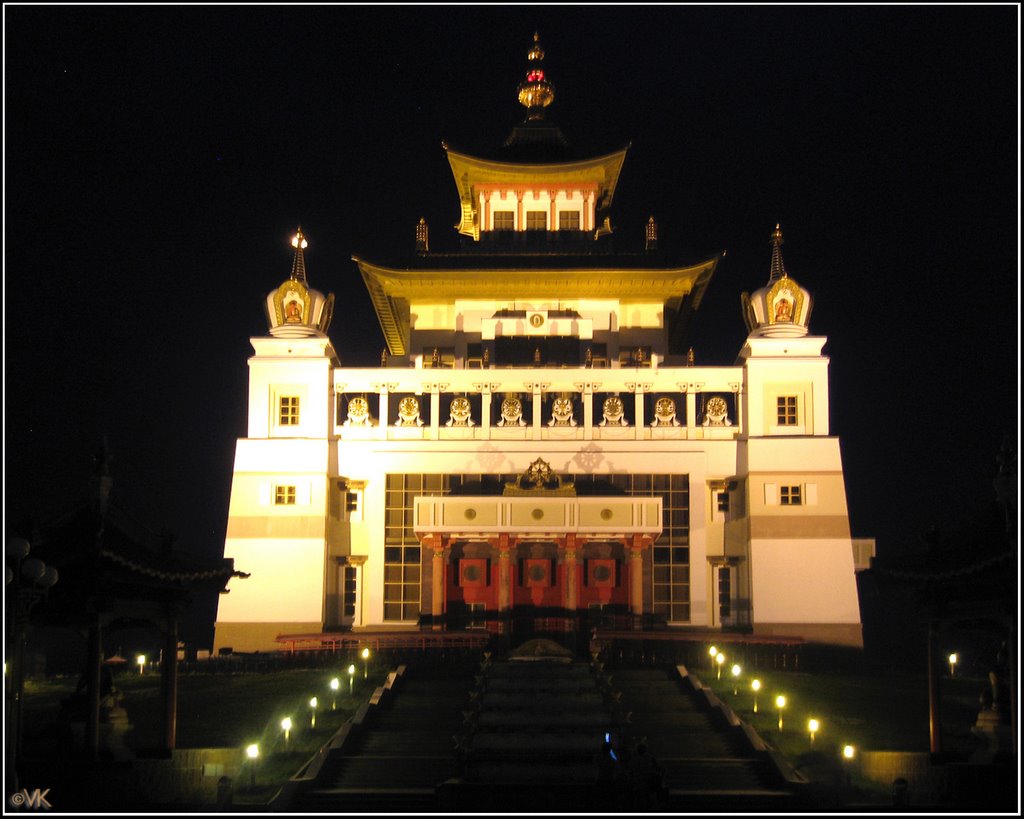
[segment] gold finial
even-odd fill
[[[533,45],[528,53],[527,57],[530,64],[524,81],[520,83],[517,89],[520,104],[528,108],[528,120],[538,120],[544,118],[544,109],[552,103],[554,98],[554,87],[545,77],[545,72],[541,66],[545,53],[539,42],[539,33],[535,32]]]
[[[771,234],[772,252],[769,281],[772,282],[789,276],[785,269],[781,253],[781,246],[783,243],[783,238],[779,223],[777,223],[775,229]]]
[[[382,349],[380,359],[381,367],[384,368],[388,366],[388,352],[386,348]]]
[[[304,285],[308,286],[303,250],[309,245],[303,234],[300,226],[296,229],[296,233],[291,240],[291,246],[296,249],[291,274],[291,278],[300,282]]]
[[[647,222],[645,233],[645,250],[656,250],[658,242],[658,230],[656,222],[652,214]]]

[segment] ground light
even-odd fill
[[[731,669],[731,673],[733,677],[734,685],[734,696],[738,695],[738,680],[741,673],[741,666],[737,664],[734,664]]]
[[[145,666],[147,662],[147,658],[144,654],[139,654],[136,658],[136,662],[139,667],[139,672],[140,676],[144,674]]]
[[[726,660],[724,653],[719,652],[715,657],[715,661],[717,665],[717,679],[721,680],[720,679],[721,675],[721,669]]]
[[[353,684],[355,672],[355,665],[351,664],[348,668],[349,679],[350,687],[350,696],[353,691]]]
[[[955,667],[958,661],[958,654],[954,652],[949,654],[948,659],[950,670],[950,676],[953,677],[955,672]]]
[[[718,654],[718,650],[716,646],[712,645],[709,649],[708,653],[710,658],[711,668],[714,669],[716,655]]]
[[[848,761],[854,759],[856,755],[856,751],[855,746],[849,744],[843,745],[842,754],[842,758]]]
[[[292,721],[290,717],[286,717],[281,720],[280,726],[284,732],[285,744],[285,750],[287,751],[289,742],[290,732],[292,728]]]
[[[315,728],[316,718],[316,710],[319,704],[318,699],[315,695],[309,701],[309,705],[311,712],[311,728]]]
[[[811,718],[808,722],[808,729],[810,736],[810,740],[812,744],[815,739],[816,734],[820,728],[820,724],[819,720],[815,718]]]
[[[781,732],[783,728],[783,710],[786,704],[786,698],[782,695],[778,695],[775,700],[775,704],[778,712],[778,728]]]
[[[364,667],[364,679],[368,679],[368,661],[370,656],[370,652],[369,648],[364,647],[361,653],[362,658]]]
[[[756,713],[758,712],[758,708],[757,699],[758,693],[761,687],[761,683],[759,679],[754,679],[751,683],[751,687],[754,693],[753,706],[753,712]]]
[[[255,790],[256,784],[256,761],[259,756],[259,745],[254,743],[247,746],[246,751],[246,755],[250,762],[251,784],[251,789]]]
[[[340,680],[336,677],[330,680],[329,686],[332,692],[332,711],[336,710],[336,702],[337,692],[340,687]]]

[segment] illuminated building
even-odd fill
[[[393,264],[356,257],[388,346],[379,368],[342,366],[326,334],[334,301],[307,286],[301,231],[291,276],[266,298],[269,335],[251,340],[248,434],[237,445],[225,553],[249,576],[221,598],[215,645],[240,651],[277,649],[277,637],[346,630],[485,629],[520,636],[596,626],[734,629],[860,646],[861,628],[839,441],[829,434],[828,359],[822,353],[826,338],[807,334],[812,298],[784,269],[779,227],[771,235],[767,283],[742,300],[749,335],[734,365],[696,366],[688,350],[687,329],[721,257],[682,264],[660,249],[653,217],[640,247],[631,253],[612,250],[610,208],[627,148],[595,157],[575,157],[560,130],[543,115],[554,97],[537,40],[518,97],[529,113],[496,156],[485,157],[445,147],[459,197],[461,250],[432,253],[425,221],[416,226],[414,255]]]

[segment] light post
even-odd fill
[[[741,673],[741,666],[737,664],[734,664],[731,669],[731,673],[733,677],[734,683],[734,696],[738,696],[738,680]]]
[[[950,669],[950,676],[953,677],[955,673],[955,667],[958,661],[958,654],[955,652],[948,654],[948,661]]]
[[[758,712],[758,705],[757,701],[758,693],[761,687],[761,683],[759,679],[754,679],[751,683],[751,687],[754,693],[753,706],[753,712],[756,713]]]
[[[247,746],[246,751],[246,755],[250,763],[250,786],[252,790],[255,790],[256,784],[256,761],[259,756],[259,745],[254,743]]]
[[[311,712],[311,723],[310,727],[315,729],[316,717],[316,710],[318,706],[318,698],[315,696],[309,700],[309,705]]]
[[[353,692],[353,684],[355,672],[355,665],[351,663],[348,669],[349,678],[349,682],[350,696]]]
[[[19,792],[18,784],[17,761],[20,756],[22,743],[22,709],[24,690],[24,649],[31,611],[58,581],[59,575],[57,569],[36,558],[29,557],[31,545],[27,539],[13,536],[5,541],[5,641],[9,656],[10,685],[5,685],[5,715],[4,724],[6,735],[5,762],[7,794]]]
[[[717,665],[717,679],[720,680],[721,676],[721,671],[722,667],[726,660],[724,653],[719,652],[715,657],[715,661]]]
[[[363,661],[364,671],[364,679],[368,679],[368,662],[370,655],[370,651],[368,647],[364,647],[362,650],[361,655]]]
[[[718,650],[716,646],[712,645],[709,649],[708,652],[710,659],[711,668],[714,669],[715,665],[715,660]]]
[[[281,720],[280,726],[284,732],[285,750],[287,752],[289,745],[290,732],[292,728],[292,721],[290,717],[286,717]]]
[[[337,693],[340,687],[340,683],[339,678],[335,677],[330,680],[329,686],[332,692],[332,711],[336,710],[336,703]]]
[[[819,720],[815,718],[811,718],[808,722],[808,729],[810,736],[810,741],[813,745],[815,738],[816,734],[820,728],[820,724]]]
[[[142,676],[144,675],[145,668],[147,661],[147,657],[143,654],[139,654],[136,658],[136,662],[139,668],[139,675]]]
[[[781,732],[783,728],[783,710],[786,704],[786,698],[782,695],[778,695],[776,698],[775,703],[778,713],[778,728]]]

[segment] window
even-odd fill
[[[798,485],[794,486],[780,486],[780,505],[802,505],[802,498],[801,487]]]
[[[729,506],[730,500],[728,491],[721,491],[716,493],[717,509],[720,512],[727,513],[729,510]]]
[[[493,230],[498,231],[513,231],[515,226],[514,219],[515,215],[513,211],[494,211],[493,216]]]
[[[797,403],[797,396],[779,396],[777,399],[777,423],[781,426],[795,426],[798,424]]]
[[[727,622],[732,616],[731,606],[732,597],[731,590],[731,572],[729,567],[723,566],[718,567],[718,590],[719,624]]]
[[[281,396],[279,400],[279,425],[284,426],[295,426],[299,424],[299,397],[295,396]]]
[[[293,485],[279,485],[275,487],[275,505],[296,505],[296,487]]]
[[[343,573],[343,616],[348,619],[354,618],[356,606],[357,582],[356,567],[352,566],[345,566]]]
[[[547,213],[544,211],[526,211],[526,230],[547,230]]]
[[[580,230],[580,213],[577,211],[561,211],[558,215],[559,221],[558,230]]]

